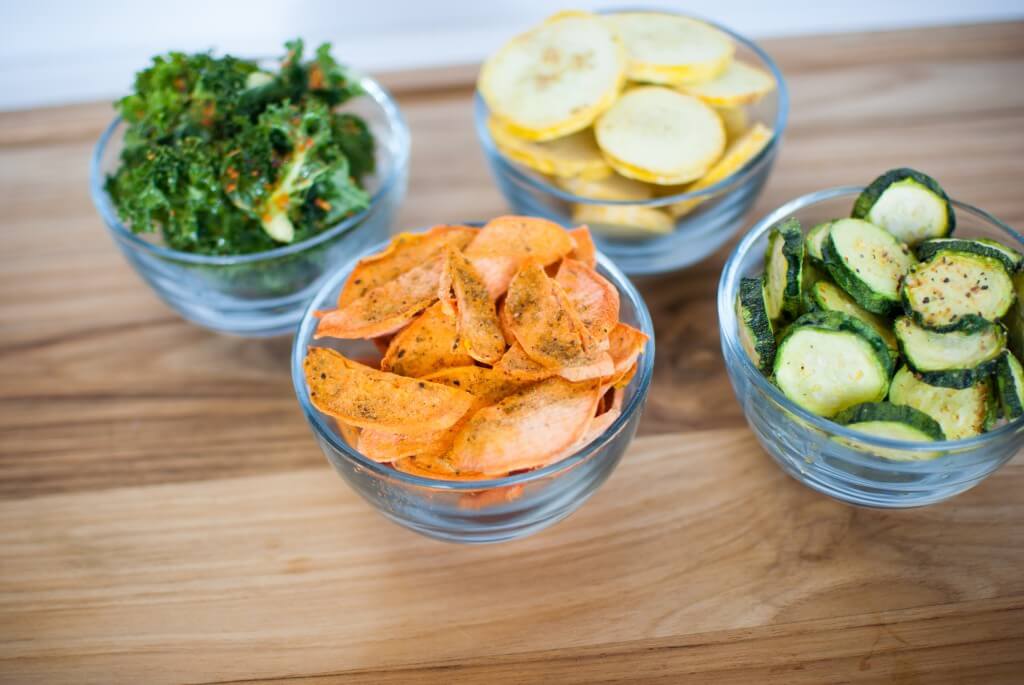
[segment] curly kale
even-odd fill
[[[136,233],[160,231],[166,243],[174,249],[210,255],[246,254],[305,239],[368,207],[369,196],[362,186],[363,179],[374,171],[374,141],[363,119],[332,109],[363,92],[356,80],[330,56],[330,45],[322,45],[311,60],[303,62],[303,41],[288,42],[287,53],[276,73],[261,71],[255,62],[206,54],[172,53],[154,58],[153,65],[136,75],[135,92],[116,103],[127,125],[120,168],[107,179],[106,188],[122,220]]]

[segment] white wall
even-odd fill
[[[171,0],[158,3],[124,0],[81,2],[70,0],[5,0],[0,48],[0,109],[16,109],[39,105],[113,98],[126,90],[135,71],[145,65],[152,54],[173,49],[191,51],[209,48],[246,55],[278,54],[284,40],[299,35],[311,43],[332,40],[340,59],[368,72],[476,62],[506,38],[564,7],[596,8],[629,6],[628,0],[584,0],[562,3],[527,0],[371,0],[336,2],[325,0]],[[1024,17],[1024,0],[868,0],[840,3],[733,0],[693,0],[689,2],[638,0],[636,6],[676,9],[711,18],[755,37],[879,29]]]

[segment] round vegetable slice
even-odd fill
[[[984,322],[973,330],[941,333],[918,326],[910,317],[903,316],[897,319],[894,325],[894,332],[903,355],[911,369],[923,376],[929,384],[951,388],[966,388],[987,377],[991,372],[1006,343],[1006,330],[1001,325]]]
[[[492,116],[487,123],[491,135],[498,150],[507,157],[541,173],[561,177],[605,178],[612,174],[612,170],[602,155],[594,139],[593,132],[590,128],[546,142],[537,142],[519,137],[510,131]]]
[[[629,56],[629,78],[636,81],[669,84],[693,84],[712,80],[724,71],[732,60],[735,48],[729,36],[701,21],[676,15],[652,12],[626,12],[607,15],[606,19],[626,46]]]
[[[820,280],[812,284],[808,291],[808,303],[812,308],[827,311],[836,311],[847,314],[862,321],[870,326],[885,342],[887,346],[894,356],[898,353],[897,339],[893,333],[887,320],[862,308],[840,288],[831,282]]]
[[[816,267],[826,269],[823,252],[823,245],[833,221],[826,221],[816,225],[808,231],[805,240],[805,252],[807,256]]]
[[[797,315],[800,305],[804,242],[799,222],[791,217],[776,226],[770,231],[765,256],[764,286],[766,309],[769,318],[774,321],[780,319],[782,314]]]
[[[775,88],[775,82],[771,75],[760,69],[734,59],[714,80],[698,84],[685,85],[680,88],[685,92],[698,97],[709,104],[719,107],[736,106],[755,102]]]
[[[851,406],[864,402],[879,401],[885,397],[893,367],[892,358],[884,341],[866,324],[850,316],[837,312],[812,312],[802,316],[789,327],[779,344],[774,363],[775,382],[784,394],[800,406],[821,416],[830,417]]]
[[[941,332],[976,329],[1005,315],[1014,301],[1015,293],[1011,279],[1001,261],[976,254],[942,251],[935,254],[931,259],[912,268],[904,279],[902,291],[904,307],[919,325]]]
[[[713,109],[696,98],[663,87],[638,87],[623,94],[613,106],[598,119],[595,129],[598,144],[611,166],[622,175],[658,185],[670,185],[690,182],[703,176],[721,156],[725,145],[725,132],[720,118]]]
[[[762,373],[770,373],[773,365],[776,351],[776,343],[771,322],[766,311],[762,280],[758,278],[742,278],[736,303],[736,314],[739,325],[740,341],[751,360]]]
[[[721,119],[726,133],[727,141],[735,141],[746,132],[750,125],[749,120],[749,116],[744,106],[714,107]]]
[[[1024,415],[1024,370],[1016,357],[1010,351],[1004,351],[996,367],[995,376],[998,387],[1003,414],[1009,421]]]
[[[411,377],[421,377],[447,367],[472,364],[473,360],[460,346],[456,320],[439,302],[432,305],[392,338],[380,364],[381,370]]]
[[[936,254],[942,251],[948,251],[975,254],[996,259],[1003,263],[1008,272],[1012,274],[1020,270],[1024,262],[1024,255],[994,240],[984,239],[937,238],[924,241],[916,249],[918,257],[921,261],[928,261]]]
[[[625,80],[627,57],[623,46],[603,20],[588,13],[568,12],[554,16],[541,25],[512,39],[485,61],[480,73],[478,88],[492,113],[508,131],[526,140],[542,141],[555,139],[584,129],[614,102]]]
[[[641,201],[651,199],[655,193],[651,185],[613,173],[609,176],[601,179],[590,179],[581,177],[557,179],[556,183],[565,190],[579,196],[593,199],[619,201]]]
[[[990,418],[993,395],[992,384],[986,377],[965,388],[948,388],[929,384],[905,365],[895,375],[890,385],[889,400],[892,404],[909,406],[927,414],[937,421],[947,439],[959,440],[983,433]]]
[[[624,239],[637,239],[648,238],[654,235],[664,235],[672,232],[675,226],[674,222],[667,212],[653,207],[618,205],[577,204],[573,206],[572,219],[574,223],[584,223],[590,225],[596,231],[606,236]]]
[[[901,168],[888,171],[877,178],[865,189],[855,202],[851,217],[865,219],[889,231],[898,239],[910,245],[915,245],[924,239],[949,236],[955,228],[955,215],[949,199],[945,192],[935,180],[925,174],[909,168]]]
[[[887,402],[862,403],[850,408],[837,415],[834,420],[852,429],[871,435],[898,440],[921,441],[940,441],[946,439],[941,427],[934,419],[923,412],[909,406],[892,404]],[[907,458],[915,458],[907,454]]]
[[[835,281],[863,308],[876,314],[891,315],[900,309],[899,288],[904,276],[914,263],[914,258],[908,247],[883,228],[859,219],[841,219],[832,223],[822,244],[822,251],[828,271]]]

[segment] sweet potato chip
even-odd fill
[[[384,251],[360,260],[349,277],[338,298],[338,307],[342,308],[365,295],[370,291],[441,254],[449,245],[461,249],[468,245],[478,231],[474,228],[463,226],[437,226],[421,234],[403,233],[395,236]]]
[[[472,365],[473,360],[462,348],[455,318],[438,302],[429,307],[406,327],[394,336],[380,365],[381,369],[405,376],[422,377],[439,370],[454,366]]]
[[[475,414],[457,436],[451,454],[451,462],[457,469],[495,475],[515,470],[534,468],[571,445],[582,436],[594,415],[601,391],[600,380],[574,383],[555,377],[530,386]]]
[[[478,400],[476,408],[496,403],[508,396],[521,390],[534,380],[517,378],[504,374],[500,370],[477,366],[466,366],[446,369],[429,375],[424,379],[436,383],[446,385],[469,393]]]
[[[403,273],[396,278],[369,290],[341,308],[324,313],[321,318],[314,337],[357,338],[372,338],[395,332],[407,324],[418,314],[437,300],[437,291],[442,271],[446,260],[442,254]]]
[[[380,371],[355,363],[334,350],[323,348],[310,348],[303,365],[312,403],[320,411],[360,428],[372,427],[412,433],[442,430],[453,425],[466,414],[474,403],[474,397],[467,392],[438,383],[404,377],[392,373]]]
[[[499,324],[495,302],[481,276],[463,254],[458,249],[448,248],[447,260],[439,288],[439,296],[443,302],[453,305],[462,346],[472,359],[488,364],[494,364],[504,353],[506,343]]]
[[[571,302],[560,285],[547,276],[540,264],[530,261],[518,272],[510,284],[505,303],[507,321],[517,341],[529,357],[544,367],[554,370],[568,380],[577,381],[609,375],[614,371],[612,360],[606,352],[593,348],[591,335],[579,319]]]
[[[638,363],[636,362],[620,377],[614,381],[613,386],[616,389],[621,389],[626,387],[631,382],[638,370]],[[617,397],[621,403],[621,393],[618,393]]]
[[[465,493],[460,496],[458,505],[460,509],[473,510],[481,510],[499,506],[513,502],[520,498],[526,490],[523,484],[497,487]]]
[[[465,419],[461,419],[451,427],[443,430],[418,433],[411,433],[374,428],[362,429],[357,446],[360,452],[372,460],[380,462],[392,462],[402,458],[417,456],[426,459],[442,456],[450,450],[458,431]]]
[[[553,263],[573,250],[573,242],[568,233],[559,225],[545,219],[515,216],[504,216],[493,219],[484,226],[464,251],[486,284],[493,299],[504,293],[516,272],[529,258],[545,266]]]
[[[614,372],[605,378],[606,385],[618,385],[628,375],[632,379],[631,370],[634,374],[637,360],[649,339],[644,333],[624,323],[618,323],[613,329],[609,337],[609,351],[614,363]]]
[[[576,310],[579,319],[598,343],[599,348],[607,347],[609,334],[619,321],[619,310],[620,300],[617,288],[594,270],[581,262],[568,258],[563,260],[555,280],[562,286]]]
[[[511,330],[508,320],[506,309],[504,305],[504,297],[499,300],[497,307],[499,325],[507,346],[512,346],[515,342],[515,337]]]
[[[511,378],[523,381],[540,381],[555,375],[555,371],[544,367],[527,355],[524,348],[516,341],[506,352],[493,369]]]
[[[335,419],[340,434],[342,438],[348,445],[354,449],[357,449],[361,429],[355,426],[348,424],[343,421]]]
[[[597,251],[592,236],[588,227],[584,225],[568,231],[573,244],[573,248],[567,256],[580,262],[592,268],[596,268],[596,255]]]
[[[599,437],[613,424],[620,414],[618,409],[613,408],[592,418],[585,431],[581,437],[571,445],[553,456],[537,466],[540,467],[555,463],[571,456],[577,453]]]
[[[446,457],[407,457],[394,461],[393,465],[396,470],[415,476],[440,480],[460,480],[467,481],[492,479],[505,474],[499,474],[498,476],[458,470],[451,465]]]

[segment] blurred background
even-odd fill
[[[33,2],[5,3],[4,38],[0,43],[0,111],[113,98],[128,90],[134,72],[144,66],[152,55],[172,49],[191,51],[208,49],[245,55],[278,55],[285,40],[299,35],[312,44],[331,40],[340,59],[369,73],[476,63],[513,33],[529,27],[560,8],[596,9],[625,6],[623,0],[555,3],[538,0],[381,0],[333,2],[326,0],[235,0],[222,2],[182,0],[172,3],[143,3],[130,0],[104,0],[86,3],[69,0],[37,0]],[[947,1],[943,0],[861,0],[857,2],[815,3],[812,11],[806,2],[751,2],[747,0],[698,0],[679,2],[647,0],[636,5],[667,8],[712,17],[751,37],[847,32],[986,21],[1024,17],[1024,0]]]

